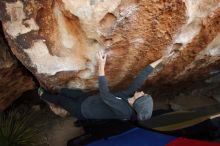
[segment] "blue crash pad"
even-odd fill
[[[130,130],[123,133],[119,135],[114,136],[104,139],[99,140],[87,145],[88,146],[163,146],[167,144],[173,140],[177,138],[172,136],[171,136],[155,132],[139,128],[134,128]]]

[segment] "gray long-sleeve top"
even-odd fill
[[[89,96],[88,98],[84,100],[81,106],[81,111],[84,117],[88,119],[123,119],[130,120],[132,116],[133,112],[132,108],[129,104],[127,100],[128,98],[132,97],[135,92],[139,89],[147,78],[149,74],[153,71],[153,67],[149,65],[143,69],[136,77],[131,84],[127,89],[119,92],[111,93],[109,90],[107,81],[105,76],[99,76],[99,87],[100,95],[93,96]]]

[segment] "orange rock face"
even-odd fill
[[[106,75],[109,81],[109,86],[117,88],[122,88],[127,86],[135,75],[148,64],[171,52],[175,53],[164,61],[156,71],[152,74],[147,83],[153,86],[158,86],[169,83],[173,84],[185,81],[195,81],[199,79],[205,79],[215,74],[219,73],[220,51],[219,44],[220,46],[220,0],[203,0],[199,1],[191,0],[104,0],[30,0],[26,1],[20,0],[3,0],[0,5],[1,11],[0,16],[7,39],[15,56],[34,74],[41,84],[49,89],[58,89],[62,87],[75,88],[80,88],[86,90],[93,90],[97,89],[97,63],[95,58],[95,54],[99,49],[108,52],[108,56],[106,70]]]

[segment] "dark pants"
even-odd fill
[[[47,101],[55,104],[60,106],[66,110],[66,111],[70,112],[71,115],[79,119],[84,119],[84,118],[81,112],[81,105],[84,100],[89,96],[86,92],[83,92],[83,91],[79,89],[74,89],[76,90],[71,89],[63,88],[58,95],[54,94],[50,94],[49,92],[45,91],[41,97],[43,99]]]

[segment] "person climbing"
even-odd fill
[[[73,116],[79,119],[109,119],[132,120],[146,120],[150,118],[152,114],[153,108],[153,100],[150,95],[146,94],[142,91],[137,91],[142,85],[149,75],[153,70],[163,59],[162,58],[152,63],[144,68],[136,77],[132,82],[130,86],[125,90],[117,92],[111,93],[109,89],[107,80],[105,76],[105,66],[106,62],[107,54],[99,51],[96,56],[98,63],[98,73],[99,95],[94,95],[90,96],[85,92],[79,89],[72,89],[62,88],[58,94],[51,94],[41,87],[39,87],[38,92],[40,98],[46,101],[60,106],[69,112]]]

